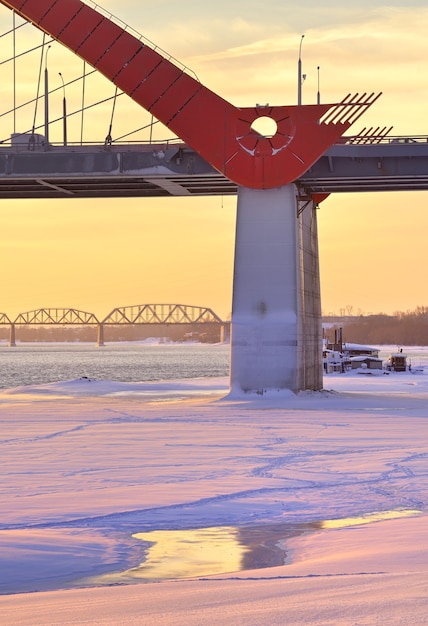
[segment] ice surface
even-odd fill
[[[228,394],[228,380],[218,379],[129,384],[85,379],[6,390],[0,394],[2,473],[0,502],[0,610],[4,624],[286,624],[427,624],[428,543],[427,512],[428,462],[428,372],[422,368],[414,373],[393,373],[383,376],[363,376],[357,373],[326,375],[324,391],[253,396]],[[241,532],[254,527],[268,535],[273,528],[284,528],[284,563],[263,569],[242,569],[191,576],[191,580],[121,586],[123,572],[137,572],[149,553],[151,532],[209,529],[221,526]]]

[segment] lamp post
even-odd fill
[[[62,82],[63,92],[63,116],[62,114],[63,122],[63,145],[67,147],[67,115],[66,98],[65,85],[63,77],[61,72],[59,72],[59,76],[60,76]]]
[[[48,72],[48,68],[47,63],[48,57],[48,53],[51,46],[49,45],[47,48],[45,56],[44,84],[44,118],[45,140],[45,148],[47,151],[49,144],[49,95]]]
[[[317,83],[318,87],[317,92],[317,104],[320,104],[320,66],[317,66]]]
[[[304,34],[301,36],[299,48],[298,67],[298,105],[302,105],[302,84],[303,80],[302,73],[302,66],[301,53],[303,40],[305,35]]]

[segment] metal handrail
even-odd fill
[[[49,152],[63,150],[70,152],[96,150],[112,152],[146,150],[154,149],[157,150],[167,149],[173,147],[187,148],[187,144],[179,138],[169,138],[167,139],[137,140],[134,141],[130,140],[119,143],[114,143],[106,146],[104,141],[97,142],[91,141],[81,143],[80,141],[72,142],[70,140],[65,148],[62,141],[54,142],[49,142]],[[0,153],[23,152],[38,153],[46,151],[42,145],[30,149],[27,143],[17,144],[13,144],[12,138],[4,141],[0,142]]]
[[[194,71],[146,37],[127,24],[122,20],[92,0],[82,0],[82,2],[93,8],[93,9],[113,22],[125,31],[129,33],[138,40],[146,44],[155,51],[157,51],[165,58],[173,63],[187,73],[190,74],[200,83],[199,79]]]
[[[382,144],[413,145],[420,143],[428,143],[428,135],[416,135],[412,136],[406,135],[389,135],[381,138],[376,135],[365,135],[362,137],[359,135],[353,135],[349,136],[344,136],[334,145],[352,144],[350,145],[358,146],[376,144]],[[365,141],[358,142],[361,137]]]

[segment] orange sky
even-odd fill
[[[321,100],[335,102],[350,92],[383,91],[383,95],[351,131],[357,133],[364,126],[393,125],[395,135],[427,134],[428,64],[428,10],[421,1],[405,7],[394,1],[387,6],[365,0],[356,8],[342,7],[343,3],[303,0],[291,15],[286,4],[271,0],[262,5],[238,1],[231,7],[222,0],[209,8],[184,0],[179,9],[172,0],[152,4],[126,0],[122,3],[107,1],[103,5],[193,69],[203,83],[239,107],[258,103],[295,104],[298,48],[302,32],[306,33],[302,51],[303,71],[308,76],[303,86],[303,103],[316,102],[318,64],[321,68]],[[230,315],[231,307],[236,198],[199,198],[100,200],[2,201],[0,237],[1,296],[0,310],[12,317],[20,312],[41,307],[76,307],[103,317],[114,307],[153,302],[173,302],[212,307],[222,318]],[[318,216],[323,312],[394,312],[428,304],[428,295],[421,277],[425,263],[428,192],[333,195],[322,204]],[[60,87],[59,71],[67,83],[82,72],[82,62],[55,43],[47,55],[51,88]],[[149,122],[149,116],[123,95],[117,100],[112,138],[119,137]],[[39,51],[17,63],[18,82],[17,101],[22,103],[36,95]],[[111,102],[84,114],[84,140],[104,142],[113,110]],[[0,116],[0,141],[15,131],[23,132],[31,128],[35,105],[18,110],[15,123],[11,115]],[[0,113],[12,107],[13,95],[10,63],[0,66]],[[87,82],[87,103],[99,96],[111,97],[115,89],[103,78],[92,76]],[[18,48],[41,43],[41,34],[29,25],[17,32]],[[67,86],[68,111],[79,109],[81,98],[81,84]],[[81,115],[69,119],[69,140],[80,141]],[[62,90],[51,95],[51,120],[61,115]],[[11,12],[0,6],[0,33],[11,28]],[[11,36],[0,39],[1,59],[11,56]],[[61,141],[61,123],[52,126],[50,141]],[[154,138],[169,138],[170,132],[157,126]],[[148,140],[148,130],[129,138]]]

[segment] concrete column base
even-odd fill
[[[320,345],[318,355],[314,346],[315,338],[319,334],[311,328],[314,322],[321,327],[321,317],[317,318],[317,305],[311,302],[311,293],[319,301],[319,273],[313,264],[318,262],[317,254],[312,254],[317,231],[311,230],[311,219],[303,228],[302,217],[297,214],[296,186],[292,184],[277,189],[259,190],[240,188],[238,194],[231,342],[231,391],[263,394],[270,390],[290,390],[294,392],[307,388],[318,389],[323,385],[313,377],[307,380],[307,373],[310,369],[322,372],[322,354]],[[311,349],[306,350],[305,335],[309,330]],[[305,311],[312,310],[311,321],[305,319]],[[311,271],[304,272],[304,264],[311,263]],[[309,244],[312,252],[307,252]]]
[[[300,268],[302,280],[302,362],[300,370],[301,379],[298,385],[299,389],[319,390],[323,388],[322,339],[322,322],[319,263],[317,220],[317,208],[313,202],[303,202],[299,208],[300,248]]]

